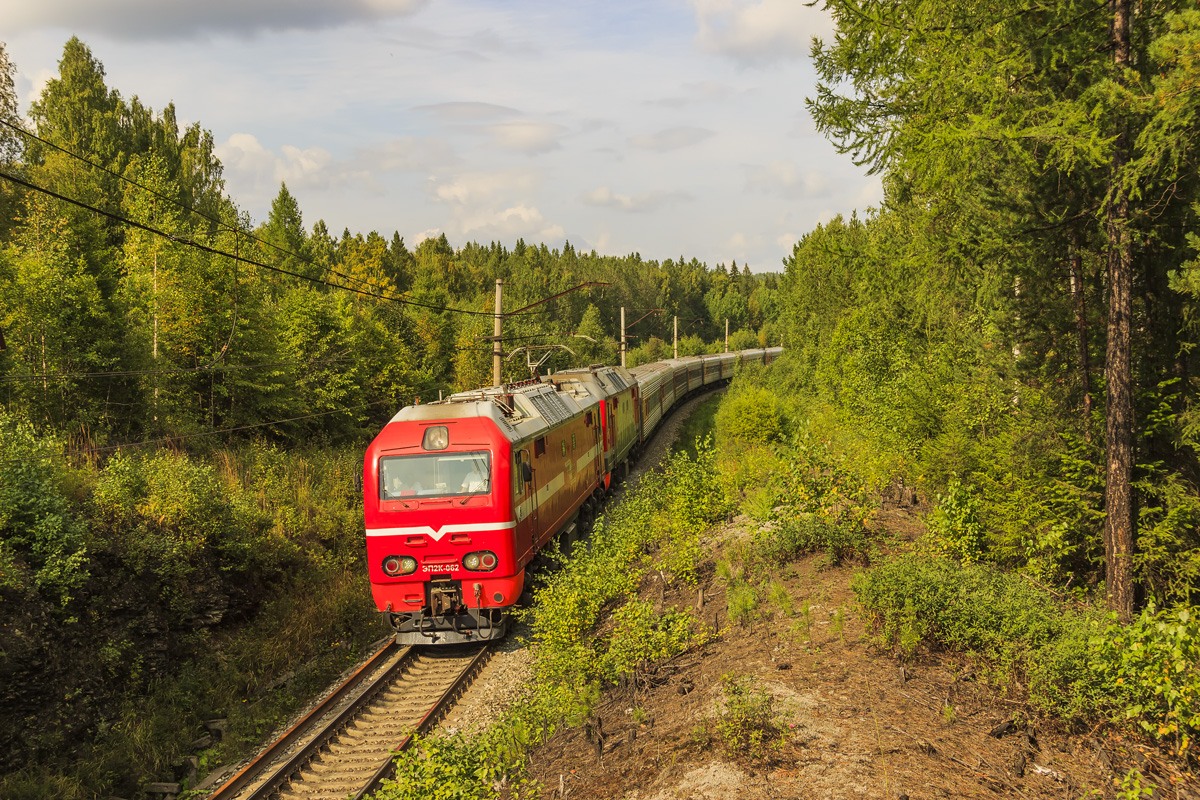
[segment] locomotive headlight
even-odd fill
[[[489,571],[495,569],[498,563],[497,555],[489,551],[480,551],[478,552],[470,553],[463,557],[462,564],[465,569],[473,571]]]
[[[418,565],[416,559],[410,556],[387,556],[382,563],[382,568],[385,574],[392,577],[409,574],[416,571]]]
[[[422,443],[423,449],[427,451],[435,451],[444,450],[448,445],[449,441],[448,430],[448,426],[434,426],[427,428],[423,436]]]

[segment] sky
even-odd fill
[[[56,71],[65,41],[78,34],[105,68],[109,87],[158,109],[173,101],[181,122],[198,121],[215,136],[229,196],[258,223],[265,220],[282,181],[299,201],[306,227],[323,218],[331,232],[399,232],[409,245],[444,232],[452,245],[496,240],[509,247],[518,240],[619,256],[637,251],[644,259],[697,258],[707,263],[748,264],[754,272],[778,271],[798,238],[835,215],[862,212],[882,201],[881,184],[821,137],[804,107],[817,84],[809,53],[813,36],[829,38],[833,29],[827,13],[800,0],[68,0],[8,0],[0,5],[0,35],[17,70],[16,85],[23,113]]]

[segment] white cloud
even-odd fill
[[[803,172],[794,162],[783,160],[775,160],[766,165],[744,165],[743,169],[746,175],[746,189],[771,194],[777,194],[792,199],[821,197],[829,194],[830,186],[828,179],[822,174],[812,171]]]
[[[698,143],[713,136],[713,131],[703,128],[691,126],[677,126],[661,130],[653,134],[633,137],[629,139],[630,144],[636,148],[664,152],[684,148]]]
[[[674,203],[692,200],[694,196],[684,191],[666,191],[658,190],[631,196],[612,192],[608,186],[602,186],[582,196],[583,202],[589,205],[612,208],[625,212],[638,213],[655,211]]]
[[[441,230],[438,228],[430,228],[413,235],[413,246],[419,245],[423,240],[434,238],[441,234]]]
[[[43,28],[63,28],[80,33],[98,32],[120,39],[191,39],[201,34],[224,33],[242,36],[266,31],[315,30],[410,15],[426,4],[427,0],[264,0],[175,0],[41,0],[37,2],[9,0],[0,11],[0,27],[10,33]]]
[[[784,233],[774,239],[776,243],[780,248],[791,251],[798,240],[798,238],[795,234],[789,233]]]
[[[447,181],[434,177],[429,178],[428,188],[435,200],[461,206],[474,206],[489,203],[499,197],[516,195],[528,196],[534,193],[541,182],[540,175],[533,170],[513,169],[485,172],[472,172],[456,175]]]
[[[549,223],[536,208],[521,203],[497,212],[484,212],[475,214],[463,220],[461,227],[462,233],[477,240],[492,240],[511,241],[518,237],[525,237],[531,241],[551,243],[561,240],[565,237],[565,229],[560,225]]]
[[[559,138],[568,130],[564,127],[556,124],[529,120],[513,120],[489,125],[484,128],[492,137],[495,144],[501,148],[531,155],[552,151],[561,148]]]
[[[334,159],[330,153],[321,148],[314,147],[303,150],[291,145],[284,145],[278,154],[264,148],[254,135],[236,132],[228,140],[215,148],[215,152],[229,174],[240,183],[261,189],[285,181],[293,184],[320,187],[327,186],[336,179],[331,169]]]
[[[290,187],[324,189],[358,182],[377,193],[381,190],[376,176],[386,172],[429,170],[451,165],[457,161],[448,145],[440,139],[410,137],[361,148],[353,158],[338,160],[329,152],[319,147],[302,148],[292,145],[282,145],[277,153],[263,146],[253,134],[235,133],[214,149],[225,168],[227,176],[239,186],[260,191],[272,189],[285,181]]]
[[[759,65],[786,59],[798,59],[808,56],[812,37],[830,38],[835,29],[829,13],[816,5],[810,5],[799,0],[691,0],[697,25],[696,42],[703,50],[729,56],[742,63]]]
[[[40,100],[42,94],[49,81],[58,77],[57,71],[46,69],[40,69],[27,79],[27,83],[19,77],[19,88],[24,90],[22,93],[27,107],[34,102]],[[27,85],[21,86],[22,82]]]
[[[881,179],[875,177],[870,179],[865,183],[856,196],[855,201],[855,209],[864,209],[868,207],[877,207],[881,205],[884,199],[884,192]]]

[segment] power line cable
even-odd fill
[[[0,120],[0,123],[19,133],[104,172],[126,183],[209,221],[218,227],[243,236],[311,266],[321,266],[308,258],[255,235],[249,231],[244,231],[237,225],[231,226],[227,223],[179,200],[162,193],[46,139],[7,120]],[[431,309],[461,313],[492,316],[493,314],[446,307],[437,307],[400,297],[389,296],[387,299]],[[338,277],[369,288],[370,283],[327,266],[323,270]],[[520,315],[532,305],[504,315]],[[535,305],[557,298],[560,294],[538,301]],[[260,265],[248,259],[243,259],[249,263]],[[582,285],[611,285],[605,283]],[[236,262],[239,256],[232,255]]]
[[[171,234],[149,225],[137,222],[128,218],[61,194],[5,172],[0,172],[0,177],[9,181],[135,228],[208,253],[233,259],[274,272],[301,279],[312,283],[400,304],[441,312],[448,312],[479,316],[494,317],[494,312],[483,312],[432,305],[405,298],[393,297],[337,284],[251,259],[236,256],[231,253],[203,244],[185,236]],[[521,314],[520,312],[510,312],[505,316]]]
[[[261,238],[248,231],[242,231],[238,225],[231,225],[175,198],[171,197],[63,147],[6,120],[0,120],[0,123],[19,133],[77,160],[102,171],[126,183],[209,221],[220,228],[245,236],[258,243],[274,249],[307,264],[318,266],[312,260],[269,241]],[[324,267],[328,272],[361,285],[370,286],[367,282],[335,270],[331,267]]]

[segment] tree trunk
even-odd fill
[[[1122,129],[1117,135],[1110,178],[1110,195],[1105,227],[1108,240],[1109,305],[1107,325],[1106,379],[1107,383],[1106,418],[1106,515],[1104,534],[1105,543],[1107,604],[1124,623],[1132,619],[1134,593],[1132,570],[1133,531],[1132,482],[1133,456],[1132,337],[1132,264],[1131,243],[1127,225],[1129,217],[1129,196],[1122,183],[1122,172],[1129,159],[1128,132]],[[1119,71],[1128,66],[1130,46],[1130,0],[1112,0],[1114,62]]]

